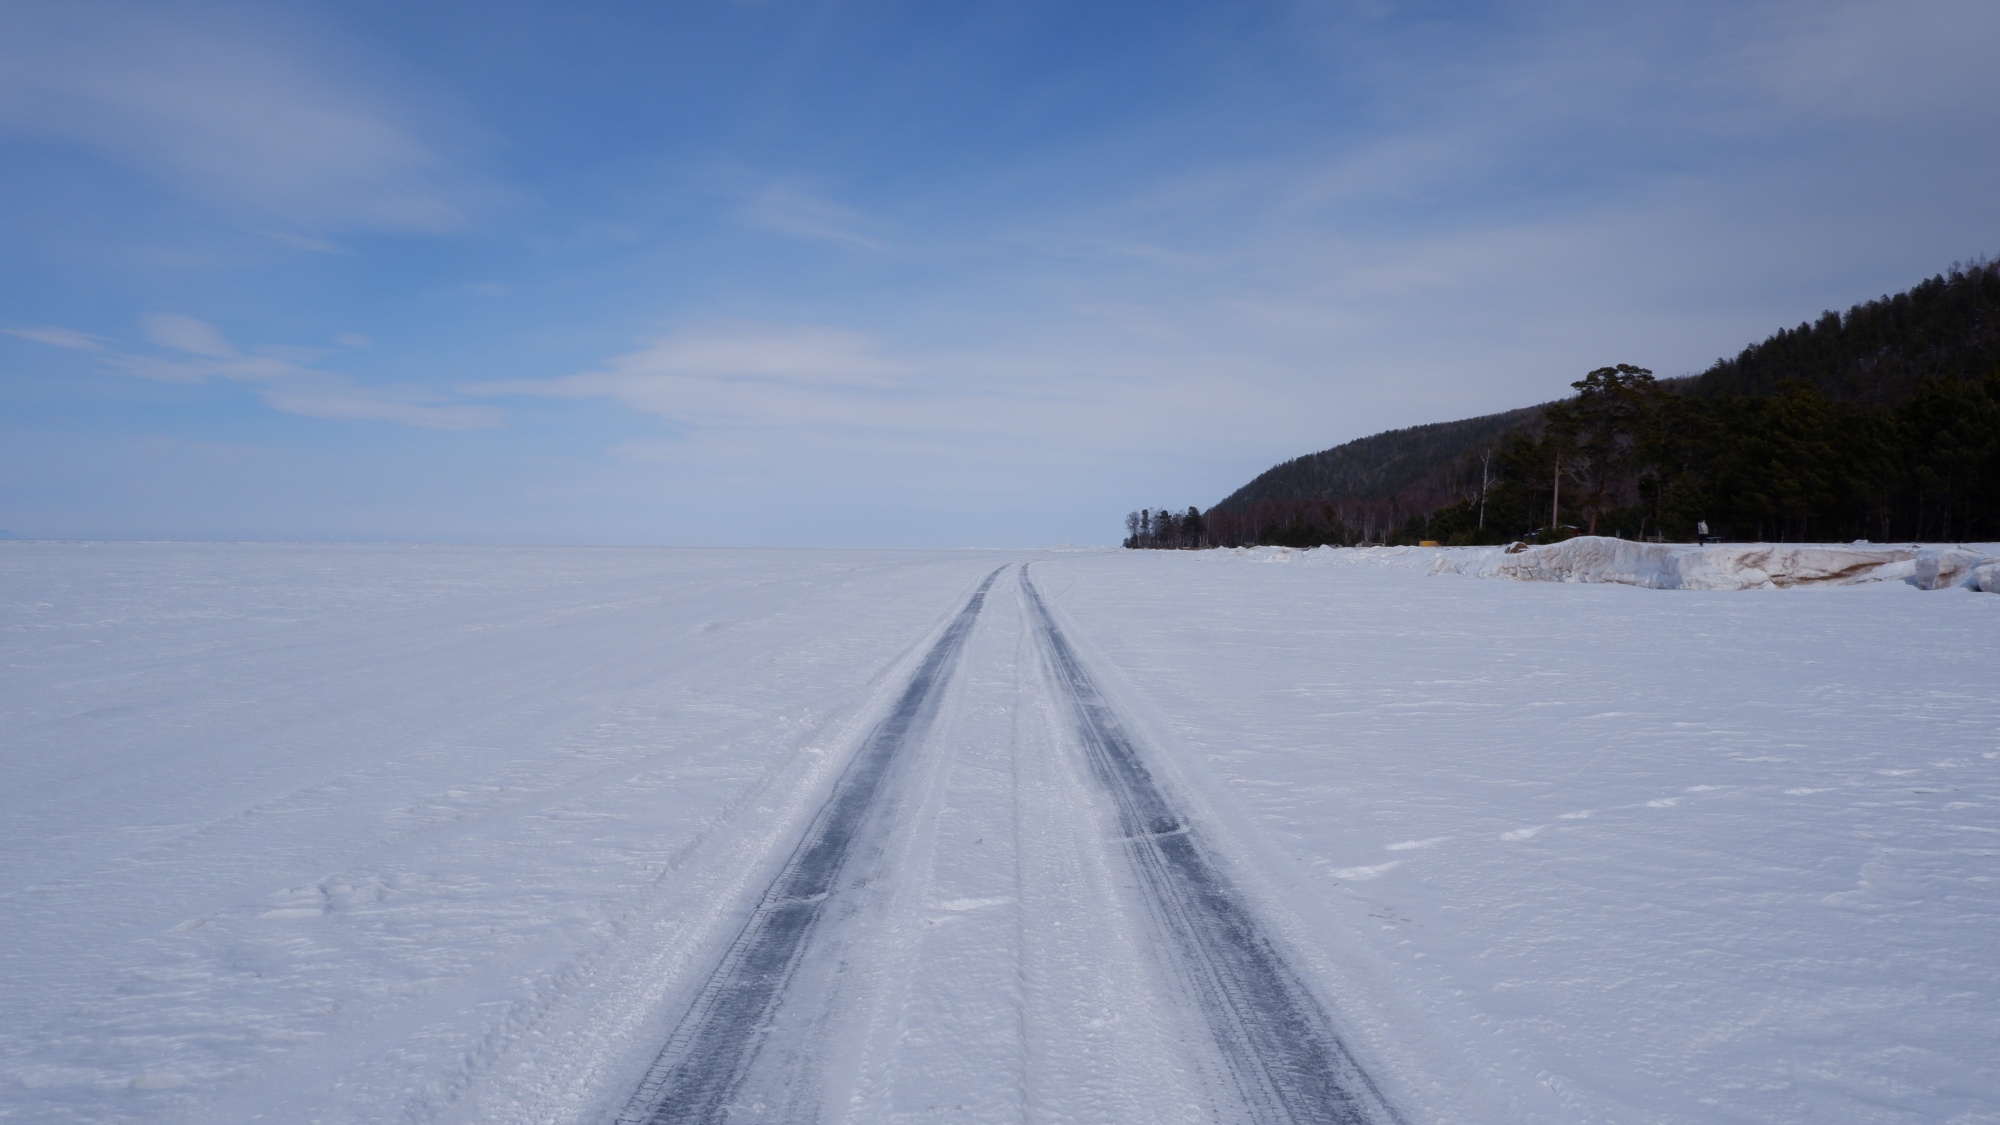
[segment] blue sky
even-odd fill
[[[1686,374],[1777,329],[2000,250],[1991,193],[2000,158],[2000,5],[1962,0],[1895,3],[1043,3],[761,2],[203,4],[0,1],[0,528],[31,536],[809,545],[1011,545],[1114,541],[1130,507],[1208,505],[1271,463],[1385,428],[1479,414],[1559,396],[1585,369],[1623,361]]]

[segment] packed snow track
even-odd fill
[[[808,828],[723,955],[624,1111],[618,1125],[695,1125],[745,1121],[800,1122],[837,1119],[832,1096],[841,1026],[866,1028],[867,1016],[840,1010],[869,1007],[880,999],[858,990],[846,970],[861,951],[895,944],[894,889],[928,881],[896,840],[921,807],[926,760],[950,757],[934,733],[968,639],[1000,571],[987,575],[927,651],[888,712],[866,736]],[[1095,793],[1065,793],[1063,808],[1088,816],[1100,802],[1113,815],[1101,819],[1104,851],[1122,856],[1142,910],[1123,920],[1144,957],[1185,1059],[1205,1081],[1190,1116],[1260,1125],[1380,1125],[1401,1121],[1346,1047],[1311,992],[1256,921],[1250,906],[1208,853],[1187,816],[1174,805],[1022,567],[1016,568],[1018,604],[1040,666],[1016,669],[1019,689],[1041,693],[1032,705],[1065,718],[1050,748],[1082,758],[1088,769],[1068,772],[1069,782],[1093,781]],[[1011,966],[1018,958],[1010,939],[984,950],[992,960]],[[997,898],[971,901],[974,909],[1013,905]],[[1019,1057],[1027,1045],[999,1043]],[[1033,921],[1059,929],[1061,918]],[[888,991],[910,994],[907,980]],[[908,1040],[901,1027],[887,1042]]]
[[[988,575],[922,661],[889,715],[871,732],[808,831],[701,992],[696,1004],[619,1121],[631,1125],[658,1125],[752,1119],[806,1121],[816,1116],[807,1083],[824,1025],[813,1010],[833,989],[841,947],[837,934],[818,934],[827,915],[855,914],[851,901],[888,876],[871,862],[883,853],[879,842],[896,808],[908,760],[925,738],[965,640],[998,570]],[[815,979],[801,981],[809,957]],[[819,996],[801,995],[816,986]]]
[[[1208,1023],[1235,1089],[1253,1121],[1363,1125],[1400,1120],[1352,1055],[1314,997],[1259,926],[1245,900],[1205,851],[1200,835],[1163,792],[1125,728],[1084,669],[1023,567],[1020,580],[1055,680],[1075,714],[1077,731],[1095,777],[1115,801],[1120,831],[1160,931],[1161,944]]]

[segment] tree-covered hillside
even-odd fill
[[[1571,524],[1630,535],[1688,538],[1703,521],[1717,534],[1747,539],[2000,537],[2000,264],[1978,261],[1883,298],[1778,333],[1692,378],[1659,381],[1630,364],[1600,370],[1578,382],[1576,399],[1471,419],[1385,432],[1286,462],[1265,472],[1205,513],[1204,542],[1297,545],[1415,540],[1498,542],[1523,534],[1562,535]]]
[[[1459,465],[1468,450],[1492,446],[1508,433],[1534,426],[1543,408],[1538,406],[1462,420],[1388,431],[1288,461],[1264,472],[1206,513],[1210,534],[1221,539],[1288,543],[1303,538],[1321,538],[1337,524],[1366,539],[1390,534],[1413,514],[1427,513],[1459,498],[1465,487]]]
[[[1924,377],[1978,380],[2000,368],[2000,263],[1976,262],[1922,282],[1909,291],[1857,305],[1843,315],[1827,311],[1816,322],[1781,331],[1730,359],[1720,360],[1697,379],[1692,390],[1704,396],[1767,396],[1779,393],[1788,381],[1803,382],[1833,401],[1885,405],[1909,400]]]
[[[1468,497],[1399,528],[1399,540],[1433,539],[1458,544],[1502,542],[1517,537],[1559,538],[1578,532],[1687,541],[1705,524],[1713,535],[1740,541],[1963,541],[2000,539],[2000,370],[1978,380],[1920,375],[1911,393],[1891,405],[1835,400],[1803,380],[1788,380],[1772,395],[1700,395],[1668,392],[1640,368],[1622,365],[1592,372],[1577,384],[1578,396],[1547,408],[1539,432],[1510,434],[1492,459],[1499,469],[1480,502]]]

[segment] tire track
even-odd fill
[[[1198,837],[1155,780],[1121,721],[1090,678],[1023,567],[1019,578],[1055,682],[1069,705],[1091,772],[1113,800],[1125,850],[1159,928],[1175,972],[1205,1018],[1231,1083],[1252,1121],[1274,1125],[1400,1125],[1403,1120],[1364,1071],[1306,985],[1262,931],[1242,894],[1210,858]]]
[[[677,1125],[759,1119],[802,1121],[802,1101],[809,1105],[811,1056],[765,1058],[780,1011],[825,922],[839,910],[841,892],[867,885],[880,875],[875,864],[909,748],[924,741],[986,595],[1003,567],[985,578],[922,661],[888,716],[870,732],[785,864],[701,990],[618,1120],[619,1125]],[[772,1099],[746,1090],[746,1084],[769,1089]]]

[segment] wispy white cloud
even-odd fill
[[[1913,120],[1992,115],[1992,95],[2000,84],[1991,61],[2000,50],[2000,7],[1983,0],[1911,0],[1891,5],[1855,0],[1836,2],[1794,0],[1763,9],[1756,34],[1748,40],[1738,60],[1746,79],[1778,108],[1873,125],[1906,125]]]
[[[294,231],[266,231],[266,236],[284,245],[314,253],[332,256],[348,256],[353,252],[341,244],[328,239],[304,234]]]
[[[612,400],[630,408],[694,426],[764,427],[812,422],[897,426],[915,421],[896,417],[903,411],[894,394],[914,372],[910,364],[884,355],[878,343],[866,335],[840,329],[814,326],[736,324],[670,334],[641,349],[606,359],[603,369],[542,380],[516,380],[482,384],[467,389],[472,393]]]
[[[500,412],[490,406],[465,403],[421,387],[364,385],[346,376],[306,366],[269,349],[247,354],[230,343],[212,324],[179,314],[153,313],[141,319],[142,334],[162,352],[151,354],[107,348],[94,337],[61,328],[7,330],[12,334],[54,346],[103,351],[105,365],[126,375],[161,382],[193,385],[220,379],[249,386],[267,406],[285,413],[332,420],[374,421],[441,430],[467,430],[500,425]]]
[[[61,327],[29,327],[4,330],[7,334],[46,345],[69,349],[99,351],[105,350],[105,346],[99,338],[84,333]]]
[[[325,66],[304,33],[241,11],[110,0],[27,1],[0,6],[0,132],[81,146],[170,182],[190,194],[309,230],[366,229],[437,232],[463,224],[469,183],[403,108],[367,85]],[[339,249],[324,239],[284,232],[277,236],[325,252]]]
[[[797,182],[781,181],[766,185],[752,192],[739,206],[736,213],[739,220],[754,229],[811,240],[823,241],[872,250],[886,249],[877,236],[877,224],[857,210],[814,193]]]
[[[608,451],[622,463],[672,463],[761,478],[780,465],[809,475],[831,473],[872,490],[998,489],[1000,479],[1077,472],[1079,465],[1118,451],[1148,455],[1162,446],[1194,449],[1215,429],[1229,430],[1278,408],[1253,384],[1268,374],[1253,357],[1214,354],[1159,328],[1121,335],[1116,343],[1016,339],[987,347],[928,352],[865,333],[832,327],[740,322],[687,328],[607,360],[596,370],[544,379],[509,380],[460,388],[467,394],[600,400],[663,419],[674,427],[666,437],[616,442]],[[1218,369],[1245,376],[1245,385],[1217,385]]]
[[[149,341],[162,347],[199,356],[219,359],[234,358],[237,354],[235,350],[212,325],[183,315],[153,312],[142,319],[142,328]]]

